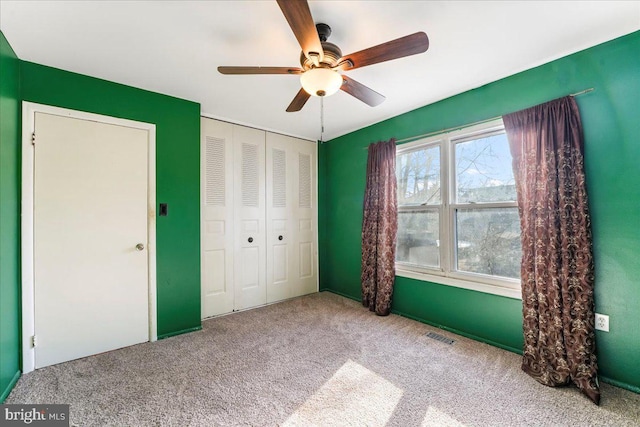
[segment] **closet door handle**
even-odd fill
[[[248,240],[249,243],[252,243],[254,239],[251,237],[249,237]]]
[[[279,241],[282,241],[283,240],[283,236],[281,235],[279,235],[278,238]]]

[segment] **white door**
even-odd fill
[[[203,182],[201,187],[202,195],[202,218],[201,222],[202,232],[202,314],[203,318],[230,312],[234,310],[234,267],[233,263],[234,241],[234,211],[233,194],[234,188],[233,137],[231,124],[204,118],[201,121],[202,130],[201,151]]]
[[[316,152],[316,144],[308,141],[298,141],[293,148],[295,161],[294,162],[293,208],[292,217],[295,234],[293,245],[296,256],[295,283],[292,296],[299,296],[318,291],[317,215]]]
[[[295,284],[296,252],[294,246],[295,236],[293,212],[293,176],[295,156],[291,146],[297,141],[290,137],[271,133],[267,133],[266,140],[266,199],[267,243],[268,247],[267,258],[267,299],[269,303],[292,297]]]
[[[234,309],[239,310],[266,304],[266,241],[265,218],[265,132],[250,128],[233,125],[234,157],[234,213],[235,231],[234,238],[235,242],[234,261]]]
[[[34,207],[34,293],[35,305],[34,326],[37,343],[35,350],[35,368],[42,367],[142,342],[149,340],[148,229],[148,131],[36,112],[35,120]]]
[[[315,205],[315,144],[308,141],[267,132],[266,166],[267,170],[267,209],[266,213],[267,225],[267,301],[273,302],[317,291],[317,265]]]

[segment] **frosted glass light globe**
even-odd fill
[[[337,92],[340,88],[343,82],[341,75],[339,73],[328,68],[312,68],[301,75],[300,80],[302,86],[307,93],[313,96],[329,96]]]

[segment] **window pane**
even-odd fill
[[[512,160],[505,132],[500,134],[455,144],[456,203],[516,201],[515,183],[512,168]]]
[[[440,193],[440,146],[433,146],[431,147],[400,154],[397,157],[396,171],[398,186],[398,203],[400,206],[405,205],[439,205],[441,200]]]
[[[521,252],[520,227],[517,208],[468,209],[459,209],[456,213],[457,241],[457,271],[463,271],[518,279],[520,275]]]
[[[426,211],[400,211],[398,215],[398,227],[396,257],[396,262],[410,263],[418,266],[439,267],[439,213],[436,209]]]

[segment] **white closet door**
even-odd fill
[[[267,301],[272,302],[317,291],[317,271],[315,163],[316,145],[312,142],[275,134],[267,133],[267,248]]]
[[[293,245],[296,254],[295,277],[295,284],[292,297],[317,292],[318,288],[317,216],[316,144],[308,141],[298,140],[293,149],[294,156],[293,169],[294,182],[293,187],[292,219],[295,232]]]
[[[294,246],[295,234],[293,217],[293,174],[295,157],[292,148],[296,140],[292,138],[267,132],[266,141],[266,167],[267,175],[266,200],[267,208],[266,212],[267,230],[267,302],[274,302],[292,297],[295,277],[296,253]]]
[[[233,137],[231,124],[204,118],[201,121],[201,168],[203,175],[203,181],[201,186],[202,214],[201,226],[202,250],[202,317],[205,318],[234,311],[234,258],[233,253],[235,248],[234,235],[234,208]]]
[[[261,305],[266,303],[266,241],[265,218],[265,132],[259,130],[233,125],[234,161],[235,237],[234,267],[235,271],[235,295],[234,310],[240,310]]]
[[[245,309],[317,291],[316,178],[316,143],[204,118],[202,122],[202,305],[203,318]]]

